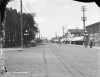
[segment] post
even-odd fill
[[[23,50],[23,29],[22,18],[22,0],[20,0],[20,4],[21,10],[21,47]]]
[[[38,24],[36,24],[37,28],[38,30]],[[37,39],[38,37],[38,31],[37,33]]]
[[[66,34],[67,32],[67,23],[66,25]]]
[[[26,34],[26,49],[27,47],[27,32]]]
[[[57,32],[55,32],[56,36],[56,43],[57,41]]]
[[[83,40],[84,44],[85,47],[85,39],[86,41],[85,36],[85,19],[86,21],[85,17],[86,19],[85,14],[85,10],[86,12],[85,7],[87,6],[82,6],[83,16],[83,23],[84,35],[84,42]]]
[[[40,38],[40,28],[39,30],[39,40]]]
[[[63,37],[64,35],[64,29],[65,29],[63,25]]]

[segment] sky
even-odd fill
[[[63,25],[64,27],[64,32],[67,32],[69,28],[70,29],[76,29],[78,26],[78,29],[83,29],[83,23],[82,19],[81,19],[83,15],[82,6],[86,6],[85,9],[86,10],[85,13],[86,19],[87,19],[85,23],[85,26],[87,26],[100,21],[100,9],[96,4],[95,2],[90,3],[86,3],[78,2],[71,0],[22,0],[23,8],[23,12],[29,13],[33,13],[37,14],[35,16],[35,20],[38,25],[38,27],[40,30],[40,35],[43,37],[48,37],[46,38],[51,39],[53,36],[54,38],[57,32],[57,36],[62,36],[63,34]],[[19,13],[20,9],[20,0],[15,0],[11,2],[8,2],[10,3],[6,6],[8,7],[12,7],[12,8],[17,10]]]

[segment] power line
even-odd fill
[[[71,19],[67,24],[75,20],[77,15],[78,18],[78,15],[82,12],[80,11],[74,15],[75,16],[71,18]]]
[[[29,9],[29,10],[32,14],[32,12],[30,8],[29,4],[27,0],[25,0],[26,4]]]
[[[24,7],[22,3],[23,8],[27,14],[27,12],[26,9]]]

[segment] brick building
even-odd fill
[[[100,46],[100,38],[99,40],[100,36],[100,22],[99,22],[86,26],[86,28],[88,36],[87,38],[90,39],[88,41],[88,45],[92,39],[93,42],[93,45],[96,46]]]
[[[21,41],[20,38],[21,40],[21,33],[20,20],[19,16],[16,10],[14,10],[11,8],[7,8],[6,11],[5,24],[4,28],[5,26],[5,42],[4,46],[7,47],[18,45],[20,45]]]

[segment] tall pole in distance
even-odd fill
[[[85,8],[87,6],[82,6],[83,15],[82,20],[83,20],[83,24],[84,34],[84,45],[86,44],[85,40],[86,42],[85,35],[85,19],[86,21],[85,12],[86,11]]]
[[[63,37],[64,35],[64,31],[65,27],[63,25]]]
[[[39,39],[40,37],[40,30],[39,32]]]
[[[56,42],[57,40],[57,32],[55,32],[56,38]]]
[[[55,32],[56,36],[57,39],[57,32]]]
[[[20,0],[20,4],[21,10],[21,47],[23,50],[23,29],[22,18],[22,0]]]
[[[39,39],[40,37],[40,28],[39,30]]]
[[[39,29],[38,26],[38,24],[36,24],[37,29]],[[37,39],[38,37],[38,31],[37,33]]]
[[[66,34],[67,32],[67,23],[66,25]]]
[[[67,37],[67,23],[66,25],[66,39]]]
[[[78,33],[78,26],[76,29],[76,33]]]

